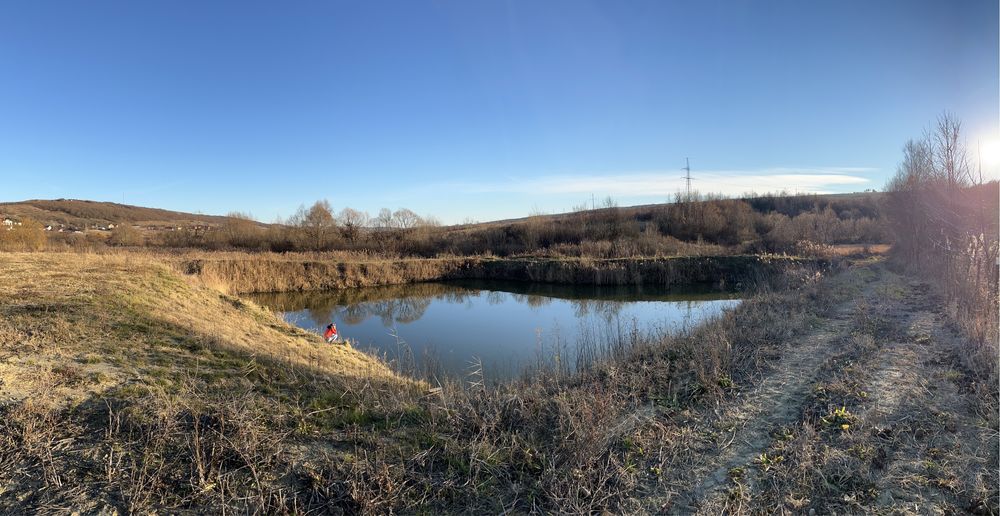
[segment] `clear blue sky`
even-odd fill
[[[381,207],[405,207],[452,222],[524,215],[533,210],[556,212],[611,194],[623,205],[663,201],[682,185],[680,169],[689,155],[697,189],[732,193],[773,190],[851,191],[882,187],[899,159],[901,146],[946,109],[963,119],[970,141],[998,142],[998,3],[994,1],[619,1],[615,0],[198,2],[194,1],[31,1],[0,2],[0,200],[67,197],[114,201],[203,213],[249,212],[263,221],[290,214],[301,204],[325,197],[338,209],[347,205],[374,213]]]

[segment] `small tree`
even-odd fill
[[[382,208],[379,213],[374,220],[375,226],[381,229],[391,229],[394,227],[394,223],[393,214],[391,210],[387,208]]]
[[[333,210],[328,201],[324,200],[315,202],[308,210],[303,205],[292,218],[293,225],[301,229],[308,244],[315,250],[321,250],[326,246],[331,232],[336,226],[336,221],[333,214]]]
[[[141,246],[144,242],[142,234],[130,225],[125,223],[119,223],[112,231],[108,241],[110,245],[121,246]]]
[[[257,224],[249,213],[235,212],[230,212],[220,229],[220,233],[225,244],[237,247],[254,247],[260,244],[261,231]]]
[[[405,208],[401,208],[392,213],[392,217],[395,227],[402,229],[409,229],[418,226],[421,222],[421,218],[413,211]]]
[[[355,241],[361,230],[368,223],[369,215],[365,212],[346,207],[339,213],[338,217],[342,232],[347,239],[351,241]]]

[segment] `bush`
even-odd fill
[[[138,246],[143,245],[144,241],[143,235],[136,229],[127,224],[120,224],[112,230],[108,243],[114,246]]]
[[[24,219],[20,225],[15,225],[5,229],[0,229],[0,250],[9,251],[38,251],[46,248],[47,236],[44,227],[38,222],[31,219]]]

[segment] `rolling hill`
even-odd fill
[[[0,203],[0,218],[8,217],[15,220],[29,218],[45,224],[82,228],[124,223],[143,226],[190,226],[195,225],[218,226],[228,219],[224,216],[196,214],[106,202],[70,199],[57,199],[55,200],[32,200]]]

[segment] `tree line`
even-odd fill
[[[348,206],[337,211],[324,199],[298,209],[291,217],[273,224],[260,224],[249,213],[233,212],[216,225],[187,226],[177,230],[146,231],[121,223],[107,237],[95,234],[59,234],[56,239],[72,247],[110,246],[287,252],[294,251],[352,251],[402,256],[471,255],[491,254],[501,256],[532,254],[605,258],[664,255],[775,252],[797,253],[817,245],[882,243],[888,239],[879,196],[872,194],[853,196],[800,196],[770,195],[746,199],[734,199],[696,193],[689,198],[680,196],[672,203],[640,207],[620,207],[610,197],[597,209],[578,208],[575,212],[553,215],[535,214],[524,219],[506,222],[443,226],[433,217],[424,217],[407,208],[382,209],[375,215]],[[24,249],[44,247],[46,236],[36,224],[28,224],[23,231],[0,235],[0,249]]]
[[[979,347],[971,356],[982,355],[971,366],[985,368],[995,381],[998,333],[998,282],[1000,278],[998,237],[1000,213],[1000,189],[996,180],[988,181],[983,175],[981,162],[971,154],[963,136],[961,121],[946,112],[921,138],[908,140],[903,148],[903,156],[896,173],[887,185],[886,214],[894,238],[894,255],[900,262],[933,280],[945,294],[950,313]]]

